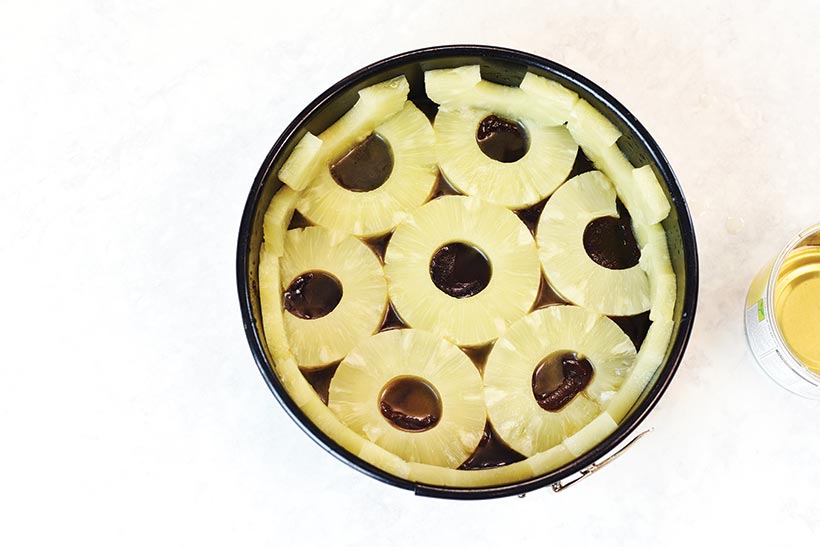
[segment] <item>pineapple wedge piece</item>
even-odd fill
[[[327,168],[321,169],[311,185],[306,189],[299,201],[298,208],[308,219],[324,227],[364,237],[381,235],[391,230],[411,211],[417,208],[432,194],[438,172],[435,155],[435,137],[432,126],[424,114],[408,100],[402,110],[374,129],[374,133],[384,139],[392,148],[393,168],[386,181],[378,188],[365,192],[352,191],[337,184]]]
[[[403,108],[409,92],[409,85],[404,75],[360,90],[358,100],[349,111],[317,137],[309,133],[304,136],[278,173],[280,180],[295,190],[302,190],[310,184],[320,169],[325,168],[346,151],[372,133],[373,129]]]
[[[634,222],[633,226],[635,235],[641,250],[640,266],[646,273],[649,280],[651,305],[650,320],[655,321],[667,321],[672,319],[677,295],[677,286],[676,277],[671,265],[665,230],[660,224],[656,224],[648,226]]]
[[[494,114],[514,120],[528,119],[545,126],[560,126],[567,122],[573,107],[578,100],[577,94],[565,88],[556,82],[528,72],[518,87],[506,86],[482,80],[479,65],[472,65],[449,69],[439,69],[425,72],[425,86],[428,97],[446,110],[466,108],[489,111]]]
[[[630,340],[612,320],[587,309],[574,306],[551,306],[532,313],[510,327],[506,334],[496,342],[484,370],[485,397],[491,423],[502,439],[515,450],[528,456],[549,450],[577,432],[600,414],[601,407],[611,400],[626,377],[635,359],[635,348]],[[533,373],[543,360],[556,352],[575,352],[588,360],[593,366],[594,374],[587,388],[558,411],[546,411],[538,403],[533,392]]]
[[[646,337],[636,358],[635,364],[628,379],[624,383],[618,392],[611,400],[605,410],[611,416],[614,421],[619,422],[627,415],[647,386],[665,359],[674,326],[674,322],[670,320],[660,320],[652,322]]]
[[[398,225],[387,247],[385,258],[385,272],[392,301],[402,319],[412,327],[439,333],[458,345],[480,345],[501,335],[509,324],[524,316],[531,307],[537,294],[540,279],[538,257],[534,241],[529,231],[514,213],[500,206],[465,196],[445,196],[425,204]],[[450,296],[438,288],[431,278],[431,259],[439,248],[454,242],[462,242],[479,249],[488,260],[493,271],[488,285],[475,295],[463,298]]]
[[[578,457],[584,454],[593,448],[617,429],[617,424],[610,415],[605,412],[598,416],[591,422],[579,431],[564,441],[563,444],[573,456]]]
[[[267,245],[263,245],[260,250],[258,273],[261,312],[263,320],[263,330],[268,348],[274,360],[278,361],[292,358],[288,341],[284,329],[283,311],[281,290],[280,259],[275,253],[269,251]]]
[[[649,166],[634,169],[618,147],[617,140],[621,135],[620,131],[598,111],[584,100],[579,100],[573,108],[567,127],[572,136],[592,162],[612,180],[619,196],[635,219],[644,224],[656,224],[668,216],[671,207],[657,179]]]
[[[545,205],[537,229],[537,239],[539,255],[544,272],[552,287],[562,296],[573,303],[590,308],[606,315],[634,315],[648,310],[650,305],[649,280],[639,265],[621,270],[610,269],[598,264],[590,258],[585,249],[583,240],[586,227],[594,219],[607,216],[618,217],[615,190],[605,175],[597,171],[591,171],[577,176],[565,183]]]
[[[467,488],[476,488],[514,483],[547,473],[571,461],[574,457],[562,443],[549,450],[538,453],[522,461],[494,468],[462,470],[417,463],[409,463],[409,480],[426,484]]]
[[[264,244],[265,250],[275,256],[279,257],[283,255],[284,251],[284,242],[285,234],[294,212],[297,201],[299,197],[299,192],[293,190],[287,186],[282,186],[273,197],[265,213],[263,220],[263,228]]]
[[[293,353],[303,368],[316,368],[343,358],[356,343],[374,333],[380,325],[387,305],[386,283],[381,265],[375,254],[363,243],[354,238],[319,227],[288,230],[285,241],[285,251],[281,261],[281,290],[287,289],[295,278],[307,272],[328,272],[337,279],[342,289],[341,299],[333,310],[324,316],[312,319],[304,319],[288,312],[284,313],[284,327]]]
[[[367,339],[353,349],[339,366],[331,382],[328,406],[351,429],[390,452],[409,462],[416,462],[452,468],[458,467],[476,448],[482,436],[486,420],[486,409],[484,404],[480,374],[467,356],[451,343],[427,332],[411,329],[398,329],[380,333]],[[438,422],[428,429],[413,431],[398,428],[386,419],[380,408],[381,393],[392,380],[408,377],[419,378],[436,389],[441,402],[441,416]]]
[[[480,149],[476,136],[481,121],[499,110],[469,109],[454,110],[440,109],[435,119],[436,149],[439,165],[444,176],[452,185],[464,193],[512,208],[519,208],[534,204],[552,193],[566,178],[572,169],[577,153],[577,146],[564,126],[548,126],[527,118],[519,118],[519,122],[525,129],[529,142],[529,148],[523,157],[514,162],[506,163],[490,158]]]
[[[300,191],[305,188],[313,177],[316,170],[317,162],[322,145],[322,140],[311,133],[307,132],[294,149],[281,168],[278,174],[280,180],[291,188],[296,191]]]
[[[424,75],[425,85],[425,92],[430,99],[440,105],[450,104],[457,101],[468,93],[482,80],[479,65],[467,65],[459,67],[426,71]]]

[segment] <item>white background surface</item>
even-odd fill
[[[759,372],[745,343],[742,319],[744,293],[753,274],[798,230],[820,219],[820,110],[816,105],[820,82],[820,11],[810,2],[440,2],[294,2],[287,8],[269,2],[0,2],[0,433],[0,545],[424,545],[505,544],[602,545],[815,544],[820,530],[820,404],[787,394]],[[311,99],[348,73],[375,60],[418,46],[471,42],[515,47],[553,59],[593,79],[631,109],[657,139],[680,178],[696,223],[701,257],[701,291],[694,333],[677,378],[646,423],[657,429],[614,465],[560,495],[544,489],[521,499],[463,502],[424,499],[374,481],[336,461],[306,437],[279,407],[256,369],[242,331],[234,274],[236,236],[244,202],[257,169],[280,132]]]

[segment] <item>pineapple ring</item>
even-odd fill
[[[330,384],[328,406],[348,427],[374,443],[408,462],[416,462],[452,468],[460,466],[478,446],[485,427],[486,414],[480,374],[468,357],[455,346],[443,339],[430,333],[414,329],[398,329],[379,333],[358,344],[340,364]],[[439,394],[442,407],[441,417],[436,425],[423,431],[406,431],[393,426],[381,413],[379,401],[383,388],[396,378],[403,376],[416,376],[431,384]]]
[[[629,374],[636,357],[635,347],[630,340],[611,319],[584,308],[573,306],[551,306],[535,311],[511,326],[505,335],[494,346],[484,370],[485,397],[490,421],[501,438],[511,447],[527,457],[556,446],[583,428],[600,414]],[[593,365],[594,373],[592,380],[585,390],[557,412],[549,412],[540,407],[533,394],[532,378],[535,369],[544,357],[559,351],[573,351],[585,357]]]
[[[283,315],[285,331],[293,353],[302,368],[316,368],[343,358],[356,343],[374,333],[380,326],[387,304],[387,290],[383,272],[377,256],[363,243],[352,237],[318,227],[289,230],[285,237],[284,254],[281,260],[281,287],[284,291],[298,275],[311,271],[324,271],[332,274],[339,282],[342,288],[341,299],[332,311],[322,317],[314,319],[302,319],[286,311]]]
[[[376,128],[373,132],[389,143],[393,153],[393,168],[387,180],[376,189],[364,192],[352,191],[337,184],[332,176],[328,166],[323,167],[305,190],[296,206],[303,215],[315,223],[325,227],[364,237],[380,235],[390,231],[409,212],[420,206],[432,193],[436,181],[437,171],[434,146],[435,138],[432,127],[425,115],[408,100],[401,111]]]
[[[573,167],[578,147],[565,126],[549,126],[524,117],[514,120],[523,126],[528,136],[529,149],[519,160],[509,163],[500,162],[485,155],[476,140],[476,134],[479,126],[484,118],[493,115],[493,111],[467,108],[453,110],[441,108],[435,118],[436,151],[441,171],[447,180],[456,188],[466,194],[512,208],[526,207],[544,199],[563,183]]]
[[[478,345],[499,337],[510,324],[524,316],[533,304],[539,288],[540,272],[536,247],[530,232],[514,213],[500,206],[463,196],[446,196],[434,200],[418,209],[397,227],[388,245],[385,257],[385,269],[390,297],[399,315],[410,326],[438,333],[459,345]],[[489,283],[482,291],[468,298],[454,298],[436,287],[430,275],[430,260],[440,247],[453,242],[464,242],[480,249],[490,262],[492,273]]]
[[[574,303],[607,315],[635,315],[650,309],[649,279],[643,269],[638,265],[622,270],[609,269],[598,264],[589,257],[584,247],[583,239],[586,226],[594,219],[607,216],[618,216],[616,205],[616,192],[608,178],[600,171],[592,171],[577,176],[565,183],[546,204],[538,224],[536,237],[541,262],[545,275],[552,286],[562,297]]]

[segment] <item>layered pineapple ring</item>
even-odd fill
[[[440,108],[434,123],[436,135],[436,151],[441,172],[449,182],[463,193],[512,208],[527,207],[547,197],[566,179],[574,163],[578,146],[564,126],[552,126],[527,118],[517,118],[513,120],[524,126],[529,142],[529,149],[519,160],[508,163],[498,161],[486,155],[479,146],[476,137],[481,121],[495,113],[493,111],[469,108],[451,109]]]
[[[392,149],[393,167],[386,181],[376,189],[364,192],[350,190],[337,184],[327,166],[320,169],[313,180],[305,189],[297,205],[300,212],[310,220],[325,227],[364,237],[380,235],[390,231],[406,214],[419,206],[431,195],[436,181],[437,171],[434,146],[435,140],[432,126],[424,114],[408,100],[402,110],[374,129],[373,133],[383,138]]]
[[[297,277],[308,272],[327,272],[337,279],[342,289],[341,298],[333,310],[321,317],[313,319],[304,319],[287,312],[283,313],[284,327],[291,350],[302,368],[315,368],[342,359],[356,343],[374,333],[381,323],[387,304],[387,289],[382,268],[378,259],[368,247],[353,237],[319,227],[309,227],[287,231],[284,244],[284,254],[281,260],[281,289],[286,290]]]
[[[482,436],[486,419],[486,410],[483,397],[481,376],[468,357],[454,345],[439,337],[427,332],[415,329],[400,329],[382,332],[365,340],[354,348],[342,362],[331,381],[328,406],[348,427],[379,446],[407,461],[456,469],[474,451]],[[441,401],[441,419],[432,427],[422,431],[409,431],[400,429],[391,424],[380,411],[380,394],[393,379],[410,376],[420,378],[436,389]]]
[[[608,315],[634,315],[648,310],[650,306],[649,281],[643,269],[638,265],[622,270],[609,269],[596,263],[587,253],[584,246],[584,233],[588,224],[595,219],[608,216],[617,217],[616,191],[605,175],[598,171],[592,171],[577,176],[565,183],[552,197],[545,206],[538,224],[536,240],[538,244],[539,255],[544,272],[551,285],[561,296],[574,303]]]
[[[527,456],[546,451],[574,435],[601,413],[628,375],[636,355],[635,347],[621,329],[610,319],[587,309],[575,306],[553,306],[533,312],[511,326],[505,335],[496,342],[484,370],[485,397],[490,421],[502,439],[515,450]],[[536,367],[547,357],[557,352],[574,352],[586,358],[593,366],[594,374],[586,388],[558,411],[544,410],[537,402],[533,393],[533,377]]]
[[[538,258],[534,240],[525,225],[510,210],[475,198],[460,196],[445,196],[427,203],[399,224],[392,236],[385,255],[385,270],[389,293],[399,315],[410,326],[438,333],[459,345],[478,345],[496,338],[504,332],[509,324],[524,316],[531,307],[538,292],[540,277]],[[475,295],[465,298],[455,298],[440,290],[431,279],[431,259],[438,249],[452,242],[465,243],[479,249],[488,259],[492,269],[492,275],[487,286]]]

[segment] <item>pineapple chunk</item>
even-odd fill
[[[422,112],[408,100],[402,110],[374,129],[374,133],[382,137],[393,150],[393,169],[386,181],[378,188],[365,192],[351,191],[337,184],[327,168],[320,170],[314,181],[305,191],[299,201],[298,208],[308,219],[324,227],[364,237],[376,236],[388,232],[410,212],[420,206],[432,193],[436,180],[437,170],[434,145],[435,137],[431,124]]]
[[[671,210],[671,206],[666,196],[663,191],[659,182],[652,169],[648,164],[632,171],[635,188],[635,194],[639,195],[644,208],[644,221],[652,223],[657,223],[666,218]]]
[[[424,75],[426,95],[437,104],[448,104],[457,100],[476,86],[481,80],[480,65],[468,65],[455,68],[426,71]]]
[[[500,206],[463,196],[445,196],[427,203],[399,224],[392,236],[385,255],[385,270],[390,295],[398,313],[406,323],[413,327],[439,333],[458,345],[480,345],[501,335],[509,324],[524,316],[533,304],[539,287],[539,265],[535,243],[528,229],[512,212]],[[491,265],[492,275],[487,286],[475,295],[465,298],[456,298],[440,290],[431,279],[430,269],[431,259],[439,248],[453,242],[462,242],[480,249]]]
[[[480,374],[466,355],[452,344],[430,333],[412,329],[400,329],[382,332],[367,339],[352,350],[339,366],[331,382],[328,407],[352,430],[406,461],[456,468],[475,450],[482,436],[486,419]],[[440,398],[441,414],[439,421],[427,429],[416,431],[399,429],[387,420],[380,409],[380,397],[385,387],[394,379],[408,376],[420,378],[435,388]]]
[[[270,253],[274,256],[280,257],[284,252],[284,243],[285,233],[291,220],[300,193],[287,186],[282,186],[273,197],[268,208],[265,213],[263,223],[264,246],[266,251]]]
[[[639,265],[621,270],[609,269],[598,264],[590,258],[585,249],[583,240],[586,227],[594,219],[607,216],[617,217],[616,193],[606,176],[596,170],[576,176],[565,183],[545,205],[537,229],[537,239],[539,255],[544,272],[552,287],[562,296],[573,303],[590,308],[606,315],[634,315],[648,310],[650,305],[649,280]]]
[[[280,180],[294,190],[299,191],[305,188],[312,179],[315,173],[320,151],[322,146],[322,140],[309,132],[307,132],[294,149],[280,170],[278,175]]]
[[[473,65],[450,69],[433,70],[425,72],[425,86],[428,97],[446,110],[455,110],[465,108],[490,111],[490,113],[518,121],[524,119],[530,120],[535,124],[546,126],[559,126],[567,122],[573,107],[578,99],[578,95],[555,82],[528,72],[519,87],[506,86],[482,80],[479,65]]]
[[[616,142],[621,135],[620,131],[599,112],[585,101],[579,100],[574,107],[567,128],[587,156],[592,160],[596,167],[602,171],[612,180],[619,196],[635,219],[644,224],[656,224],[668,216],[671,207],[651,168],[647,166],[635,169],[622,153]]]
[[[619,422],[628,414],[665,359],[674,326],[674,322],[670,320],[659,320],[652,323],[646,337],[636,358],[635,364],[629,377],[623,384],[618,392],[611,400],[605,410],[611,416],[614,421]]]
[[[486,156],[477,143],[476,132],[483,119],[493,114],[493,110],[462,109],[458,110],[439,110],[435,120],[436,148],[439,165],[443,174],[451,184],[464,193],[482,198],[487,201],[514,208],[519,208],[534,204],[549,195],[566,179],[572,168],[577,152],[577,146],[564,126],[551,127],[525,119],[521,120],[529,140],[529,151],[516,162],[504,163]]]
[[[574,434],[600,414],[601,406],[612,398],[627,375],[635,359],[635,348],[629,339],[612,320],[589,310],[573,306],[551,306],[532,313],[510,327],[506,334],[496,342],[484,370],[485,397],[490,420],[502,439],[515,450],[528,456],[550,449]],[[589,386],[557,412],[547,411],[540,407],[533,393],[533,373],[543,359],[552,354],[560,351],[577,353],[589,360],[595,371]]]
[[[579,457],[593,448],[617,429],[617,424],[610,415],[606,413],[602,413],[586,426],[575,434],[565,440],[563,444],[573,456]]]
[[[548,125],[562,125],[568,121],[573,108],[579,99],[578,95],[552,80],[528,72],[519,86],[525,93],[529,100],[537,105],[536,107],[539,113],[538,120]]]
[[[404,75],[360,90],[358,100],[351,109],[332,125],[317,137],[309,133],[304,136],[278,173],[280,180],[295,190],[302,190],[310,184],[321,168],[325,168],[355,144],[363,140],[380,124],[403,108],[409,92],[409,85]]]
[[[636,238],[641,248],[640,266],[646,273],[649,280],[651,306],[650,321],[671,320],[673,316],[677,293],[676,277],[671,265],[667,243],[666,233],[660,223],[648,226],[635,223],[633,226]]]
[[[376,255],[364,244],[354,238],[318,227],[289,230],[286,235],[284,255],[281,260],[281,288],[286,290],[295,278],[306,272],[315,271],[328,272],[338,280],[342,288],[342,296],[336,307],[329,314],[313,319],[304,319],[290,313],[284,313],[284,324],[291,350],[303,368],[316,368],[343,358],[356,343],[374,333],[380,325],[387,305],[386,285],[382,268]]]
[[[606,149],[613,145],[621,135],[620,131],[596,109],[585,100],[578,100],[571,111],[567,126],[570,132],[575,139],[584,149],[588,148],[596,150]]]

